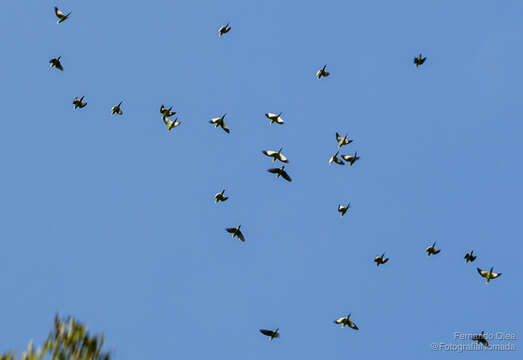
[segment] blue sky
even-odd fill
[[[453,340],[453,332],[515,332],[518,351],[522,345],[521,284],[521,134],[523,130],[521,91],[523,70],[518,64],[522,51],[521,1],[304,1],[125,1],[55,2],[28,0],[1,3],[0,31],[3,35],[0,141],[2,172],[0,192],[0,280],[0,351],[23,350],[31,338],[41,343],[50,330],[55,313],[75,316],[95,332],[104,332],[116,359],[174,358],[287,359],[348,358],[422,358],[511,359],[519,356],[515,352],[479,353],[431,352],[430,343],[467,343]],[[342,153],[358,152],[362,159],[352,167],[328,166],[328,158],[336,151],[335,131],[355,139]],[[274,164],[260,152],[282,146],[291,163],[286,167],[294,182],[288,183],[266,172]],[[183,125],[168,133],[159,114],[160,104],[173,105]],[[350,312],[361,331],[340,328],[331,321]],[[502,272],[503,276],[486,285],[476,272],[476,266]],[[209,125],[208,120],[226,112],[230,135]],[[232,239],[223,228],[242,224],[247,243]],[[257,329],[280,327],[281,338],[269,343]],[[269,125],[264,112],[283,112],[284,126]],[[73,13],[67,21],[57,26],[53,6]],[[428,259],[423,250],[435,240],[443,252]],[[212,196],[224,187],[231,199],[215,206]],[[48,60],[61,54],[64,72],[49,68]],[[84,95],[88,107],[73,112],[72,99]],[[391,261],[377,269],[372,259],[385,251]],[[336,205],[350,201],[353,210],[340,219]],[[123,100],[123,117],[110,116],[110,107]],[[411,59],[422,51],[427,62],[417,70]],[[319,80],[313,75],[325,63],[331,77]],[[233,30],[218,40],[217,29],[229,21]],[[463,256],[473,248],[479,259],[465,266]]]

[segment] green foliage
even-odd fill
[[[110,354],[106,352],[102,352],[102,348],[104,343],[104,335],[90,335],[87,331],[86,326],[78,322],[72,318],[66,320],[60,319],[57,315],[54,322],[54,328],[45,342],[43,348],[39,347],[36,351],[33,347],[32,341],[29,343],[28,350],[22,354],[21,360],[39,360],[47,358],[54,360],[110,360]],[[0,360],[16,360],[15,353],[9,353],[0,355]]]

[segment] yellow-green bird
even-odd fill
[[[494,279],[502,275],[502,273],[494,273],[493,271],[493,267],[491,267],[490,271],[481,270],[478,266],[477,270],[480,275],[486,279],[486,283],[488,284],[491,279]]]
[[[271,150],[263,150],[262,153],[267,156],[272,158],[273,160],[271,161],[275,162],[277,160],[281,161],[282,162],[287,163],[289,162],[287,158],[281,153],[282,149],[281,147],[278,152]]]
[[[219,37],[223,36],[225,34],[231,30],[230,23],[228,23],[225,25],[220,27],[218,31],[219,33]]]
[[[347,134],[343,137],[340,136],[339,133],[336,132],[336,137],[338,148],[342,148],[341,147],[349,144],[353,142],[353,140],[349,139]]]
[[[478,345],[480,343],[486,347],[490,347],[490,344],[489,346],[488,342],[484,336],[484,331],[481,332],[481,333],[472,337],[472,340],[476,341]]]
[[[215,203],[222,202],[228,200],[228,197],[224,196],[225,188],[222,192],[215,194]]]
[[[334,323],[337,324],[341,324],[342,326],[342,328],[346,326],[348,326],[353,329],[355,330],[359,330],[359,329],[355,323],[350,319],[351,314],[350,314],[345,317],[341,317],[335,320]]]
[[[116,114],[121,115],[123,114],[123,111],[121,110],[121,106],[123,102],[122,100],[120,103],[112,107],[111,110],[112,115]]]
[[[83,95],[81,98],[75,97],[73,101],[74,109],[81,108],[85,107],[87,104],[88,103],[83,101],[84,97]]]
[[[473,250],[472,250],[464,256],[465,261],[466,263],[470,262],[474,262],[476,258],[477,257],[473,255]]]
[[[415,57],[414,59],[414,63],[416,66],[417,67],[421,65],[425,62],[426,58],[427,57],[422,57],[422,55],[420,52],[419,56]]]
[[[58,70],[62,71],[64,70],[62,65],[60,61],[61,57],[61,56],[56,57],[58,58],[53,58],[49,61],[51,69],[52,67],[56,67]]]
[[[438,253],[442,250],[438,249],[438,251],[435,247],[436,243],[435,241],[433,244],[426,249],[427,255],[427,256],[439,254]]]
[[[357,152],[355,152],[354,155],[341,155],[342,158],[351,166],[358,160],[360,159]]]
[[[330,75],[330,73],[326,71],[326,66],[328,65],[324,65],[322,68],[317,71],[316,76],[319,79],[323,78],[321,77],[326,77]]]
[[[216,129],[219,125],[226,133],[230,133],[230,131],[227,127],[225,122],[224,119],[227,114],[225,114],[220,117],[211,119],[209,122],[215,125],[215,127]]]
[[[56,7],[54,7],[55,13],[58,19],[57,24],[59,24],[66,20],[71,14],[71,12],[70,12],[67,14],[65,14],[60,10]]]
[[[385,253],[384,253],[380,256],[376,256],[374,260],[375,261],[377,266],[385,264],[389,259],[390,258],[384,258]]]

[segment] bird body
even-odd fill
[[[475,261],[476,257],[477,256],[473,256],[473,250],[470,251],[470,252],[465,255],[464,260],[465,258],[465,263],[471,262]]]
[[[61,56],[56,57],[58,58],[54,58],[49,61],[51,69],[52,67],[56,67],[59,70],[63,71],[64,70],[62,65],[60,61],[61,57]]]
[[[264,335],[268,337],[271,342],[274,338],[276,338],[280,337],[279,330],[279,328],[277,328],[277,329],[273,331],[273,330],[262,329],[258,330]]]
[[[244,236],[240,230],[241,226],[240,224],[238,227],[234,228],[226,228],[226,231],[232,234],[232,238],[238,237],[242,242],[245,242],[245,240]]]
[[[349,203],[345,206],[344,206],[340,204],[338,206],[338,212],[340,212],[340,216],[344,216],[345,214],[351,206],[349,201]]]
[[[339,152],[336,152],[329,160],[329,166],[331,166],[333,162],[339,165],[344,165],[344,162],[340,159],[338,157]]]
[[[356,151],[354,154],[355,155],[341,155],[341,156],[351,167],[357,160],[361,159],[360,158],[357,153]]]
[[[67,14],[65,14],[60,10],[56,7],[54,7],[55,13],[58,19],[57,24],[59,24],[66,20],[71,14],[71,12],[70,12]]]
[[[478,266],[477,270],[480,275],[486,279],[486,283],[488,284],[491,279],[494,279],[502,275],[502,273],[494,273],[493,271],[493,267],[491,267],[490,271],[481,270]]]
[[[224,196],[225,188],[222,192],[215,194],[215,203],[227,201],[228,197]]]
[[[375,261],[377,266],[385,264],[389,259],[390,258],[384,258],[385,253],[384,253],[380,256],[376,256],[374,260]]]
[[[230,24],[228,23],[225,25],[220,27],[218,31],[219,33],[219,37],[220,37],[225,34],[231,30]]]
[[[330,75],[330,73],[326,71],[326,66],[328,65],[324,65],[321,69],[317,71],[316,76],[319,79],[321,79],[321,77],[326,77]]]
[[[216,129],[219,125],[226,133],[230,133],[230,131],[227,127],[225,122],[224,121],[226,114],[225,114],[218,118],[214,118],[209,121],[210,123],[215,125],[215,127]]]
[[[116,114],[121,115],[123,114],[123,111],[121,110],[121,106],[123,102],[122,100],[119,104],[112,107],[111,110],[112,115]]]
[[[281,117],[282,113],[276,114],[270,113],[266,113],[265,115],[269,120],[270,118],[270,125],[275,122],[278,124],[283,124],[284,122],[282,118]]]
[[[82,98],[75,97],[73,101],[74,109],[81,108],[85,107],[87,104],[87,102],[83,102],[84,96],[80,97]]]
[[[286,167],[284,166],[280,167],[282,168],[273,168],[266,170],[271,173],[277,174],[277,177],[282,177],[289,182],[293,181],[292,180],[291,178],[284,169]]]
[[[438,254],[441,250],[440,249],[436,250],[435,246],[436,242],[433,243],[433,244],[426,249],[427,255],[427,256],[434,255]]]
[[[262,153],[269,157],[272,157],[273,160],[271,161],[275,162],[277,160],[282,161],[280,162],[288,163],[288,159],[282,154],[281,155],[282,148],[280,148],[278,152],[271,150],[263,150]]]
[[[420,52],[419,56],[415,57],[414,59],[414,63],[416,66],[417,67],[421,65],[425,62],[426,58],[427,57],[422,57],[422,55]]]
[[[346,326],[348,326],[353,329],[355,330],[359,330],[359,329],[355,323],[350,319],[351,314],[349,314],[349,315],[345,317],[341,317],[335,320],[334,323],[339,324],[341,324],[343,329]]]

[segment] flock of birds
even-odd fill
[[[344,161],[351,166],[360,159],[357,152],[352,155],[341,154],[341,160],[338,156],[342,147],[350,144],[354,141],[346,135],[342,137],[338,132],[336,138],[338,150],[329,160],[329,167],[333,163],[344,165]],[[177,112],[172,111],[173,107],[167,108],[162,104],[160,109],[161,117],[169,132],[182,123],[177,118],[171,119]],[[282,153],[282,147],[278,151],[270,150],[262,150],[263,154],[271,158],[273,162],[279,161],[286,164],[290,161]],[[358,326],[350,319],[351,314],[334,320],[334,323],[343,327],[347,326],[355,330],[359,330]],[[291,178],[285,170],[285,164],[280,167],[267,169],[269,173],[276,174],[277,178],[281,177],[291,183]],[[493,272],[493,266],[489,271],[483,270],[478,267],[477,272],[485,279],[487,284],[493,279],[497,278],[503,274]],[[220,117],[214,118],[208,122],[220,128],[229,135],[230,131],[225,122],[226,113]],[[245,242],[245,237],[241,230],[241,224],[236,227],[231,227],[224,229],[231,234],[233,239],[237,237],[240,241]],[[271,340],[280,337],[279,328],[274,330],[260,329],[260,333],[266,336]],[[282,114],[266,113],[265,116],[270,120],[270,124],[276,123],[283,126]],[[72,12],[65,14],[55,6],[55,13],[58,19],[57,25],[68,19]],[[83,97],[74,97],[73,104],[75,110],[84,108],[87,104]],[[472,340],[489,347],[483,331],[472,337]],[[59,56],[49,61],[51,67],[63,71],[64,69]],[[426,249],[427,256],[440,254],[441,249],[436,249],[436,241]],[[224,202],[228,200],[224,189],[215,195],[215,203]],[[381,255],[375,257],[374,261],[377,266],[386,264],[390,258],[385,258],[385,252]],[[123,100],[119,104],[112,106],[111,111],[112,115],[123,115],[122,106]],[[316,72],[317,79],[327,77],[331,74],[326,70],[326,64]],[[350,202],[346,205],[338,204],[338,213],[343,217],[351,207]],[[230,22],[219,28],[218,33],[220,38],[231,30]],[[426,58],[419,54],[413,61],[417,68],[425,63]],[[471,251],[464,256],[466,264],[477,260]]]

